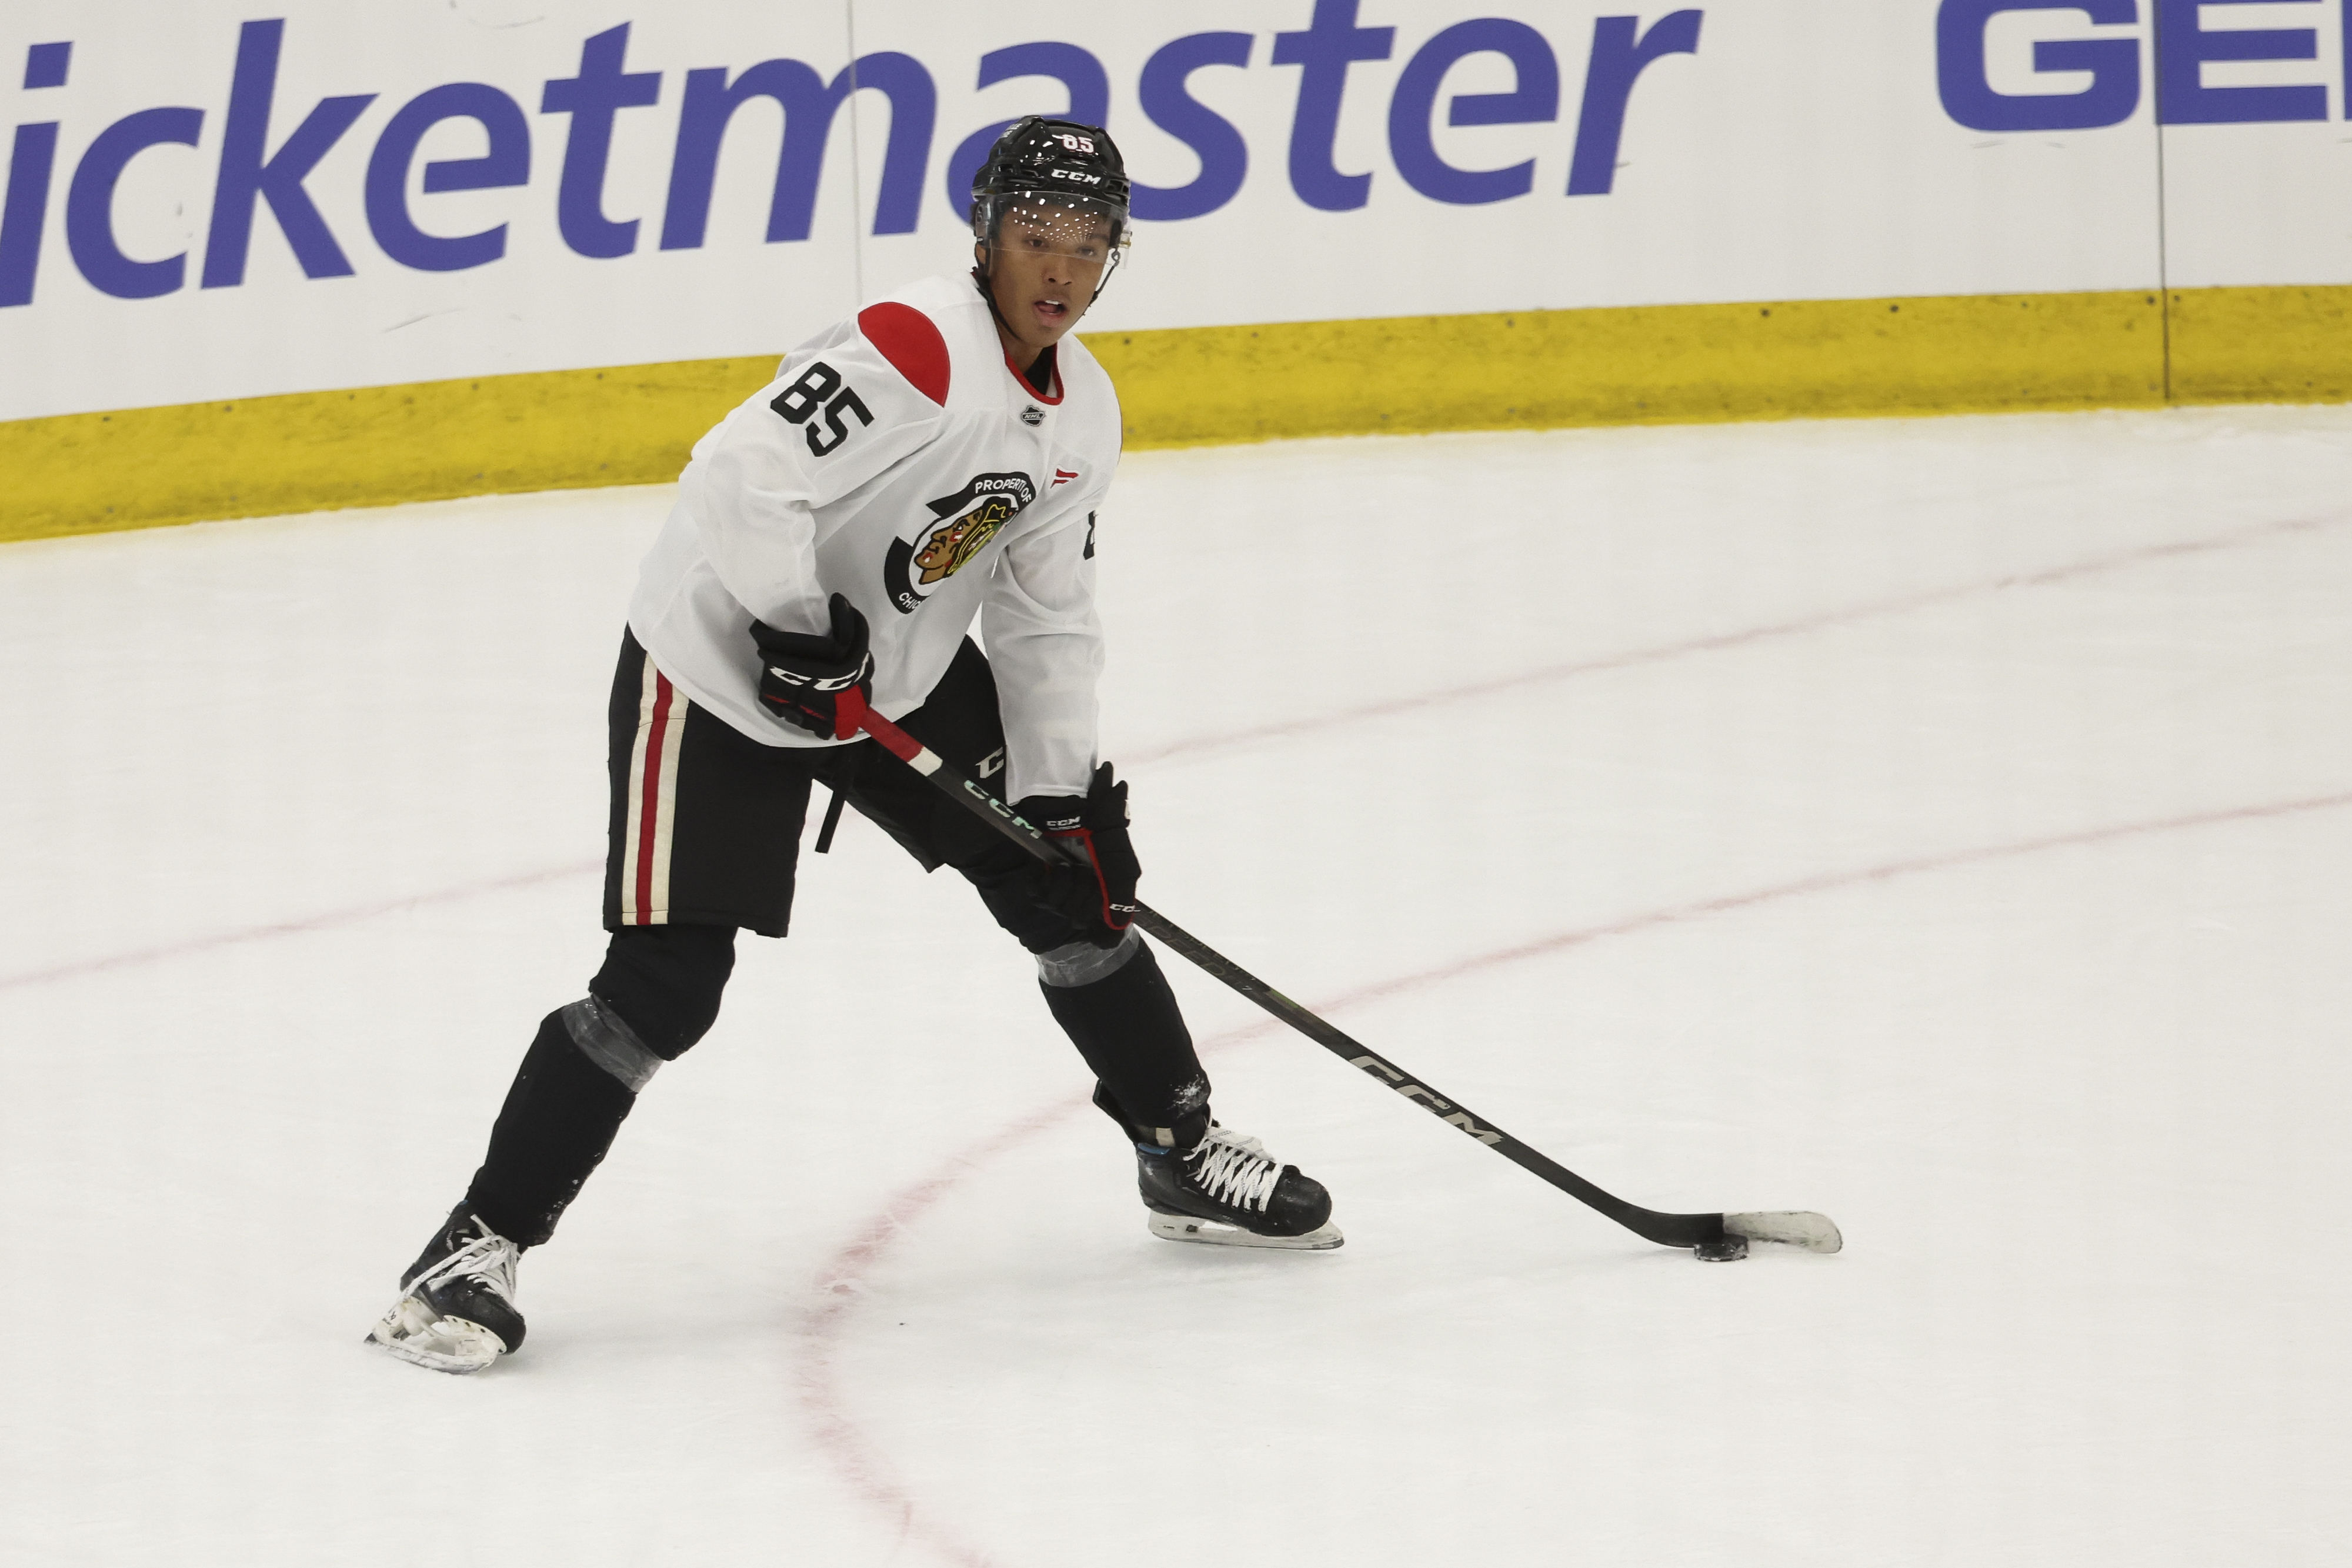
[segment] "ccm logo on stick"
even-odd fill
[[[1349,1059],[1349,1064],[1377,1078],[1385,1078],[1394,1091],[1407,1098],[1423,1100],[1436,1112],[1452,1112],[1441,1116],[1442,1120],[1486,1143],[1497,1144],[1503,1141],[1501,1134],[1480,1127],[1466,1113],[1456,1110],[1451,1105],[1376,1057],[1368,1055]]]

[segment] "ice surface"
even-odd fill
[[[667,499],[660,489],[510,498],[10,546],[0,553],[7,765],[0,773],[0,1244],[13,1321],[0,1339],[0,1559],[31,1564],[1163,1563],[2315,1566],[2352,1559],[2344,1107],[2352,1098],[2352,410],[2215,411],[1358,440],[1131,457],[1102,524],[1107,751],[1132,777],[1147,899],[1477,1113],[1634,1201],[1663,1209],[1823,1209],[1846,1231],[1842,1257],[1767,1248],[1732,1268],[1645,1246],[1181,972],[1228,1121],[1331,1184],[1349,1246],[1324,1256],[1181,1247],[1148,1237],[1127,1164],[1015,951],[950,878],[926,879],[855,817],[830,858],[807,860],[793,939],[750,940],[718,1030],[656,1080],[554,1244],[523,1260],[528,1348],[478,1379],[438,1378],[361,1348],[401,1268],[462,1188],[521,1047],[596,964],[604,701],[626,588]]]

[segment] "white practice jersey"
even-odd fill
[[[754,617],[782,630],[825,635],[829,595],[840,592],[866,617],[875,663],[872,705],[893,720],[916,708],[941,678],[976,616],[995,673],[1008,746],[1006,795],[1085,795],[1097,760],[1097,683],[1104,655],[1094,603],[1093,514],[1114,473],[1121,445],[1120,415],[1109,377],[1073,335],[1058,343],[1055,396],[1040,395],[1009,364],[986,302],[968,277],[929,279],[890,296],[788,353],[774,381],[736,408],[694,447],[674,509],[643,566],[627,620],[656,665],[688,697],[756,741],[780,747],[835,745],[774,718],[756,699],[761,665],[749,628]]]

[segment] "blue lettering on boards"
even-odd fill
[[[37,44],[28,47],[22,85],[27,91],[66,86],[73,44],[68,41]]]
[[[721,148],[739,109],[760,98],[778,106],[780,132],[765,234],[770,244],[810,239],[827,144],[845,104],[869,89],[887,100],[888,129],[871,227],[876,236],[914,232],[928,184],[940,103],[931,72],[911,55],[885,51],[857,57],[828,80],[808,63],[786,58],[685,70],[659,232],[663,250],[706,245]],[[1296,198],[1313,210],[1343,214],[1367,206],[1374,172],[1341,172],[1335,149],[1352,65],[1397,58],[1398,28],[1362,22],[1363,0],[1314,0],[1306,26],[1273,34],[1264,55],[1249,31],[1208,31],[1174,37],[1144,57],[1134,107],[1199,163],[1184,184],[1134,185],[1134,215],[1146,222],[1182,221],[1221,210],[1241,193],[1252,163],[1244,132],[1194,93],[1199,72],[1269,65],[1299,69],[1286,170]],[[527,186],[534,171],[530,100],[486,82],[455,81],[421,90],[389,117],[365,159],[361,206],[376,245],[394,264],[426,272],[478,268],[509,255],[512,220],[458,235],[436,232],[429,197],[441,193]],[[352,93],[319,99],[272,147],[275,115],[287,22],[245,21],[238,31],[201,265],[204,288],[235,288],[246,281],[257,218],[265,206],[308,278],[348,277],[354,268],[308,184],[376,96]],[[1560,54],[1535,25],[1486,16],[1443,26],[1403,58],[1385,109],[1388,149],[1397,174],[1422,197],[1461,206],[1514,201],[1533,192],[1537,158],[1490,169],[1449,162],[1438,127],[1557,123],[1563,112]],[[124,254],[113,230],[113,199],[131,161],[154,146],[194,146],[207,110],[177,107],[139,111],[100,133],[68,179],[59,167],[60,120],[16,126],[0,205],[0,307],[31,302],[50,200],[63,183],[67,249],[99,289],[122,298],[147,298],[187,286],[191,255],[142,261]],[[537,112],[568,117],[555,174],[555,228],[572,253],[603,260],[635,253],[645,219],[609,216],[603,203],[622,111],[662,103],[664,70],[628,67],[632,25],[623,21],[581,40],[576,73],[541,82]],[[2120,113],[2137,89],[2129,40],[2097,38],[2040,45],[2038,68],[2090,71],[2093,88],[2061,99],[2007,100],[1983,81],[1983,25],[2003,9],[2076,9],[2097,23],[2134,17],[2135,0],[1947,0],[1940,21],[1939,76],[1954,115],[1982,124],[2063,113],[2072,122]],[[1612,192],[1630,100],[1647,68],[1672,54],[1696,54],[1704,13],[1691,6],[1649,23],[1633,15],[1596,18],[1566,189],[1580,197]],[[1045,38],[989,51],[979,58],[979,89],[1023,80],[1058,86],[1060,101],[1037,104],[1093,124],[1108,121],[1113,91],[1102,59],[1077,44]],[[2236,98],[2175,74],[2169,89],[2193,110],[2229,115],[2306,113],[2314,87]],[[2192,44],[2197,58],[2308,58],[2309,32],[2288,29]],[[940,169],[950,205],[964,217],[971,175],[1002,124],[961,137]],[[22,78],[30,89],[63,88],[75,46],[63,41],[30,46]],[[1482,54],[1507,63],[1503,90],[1447,93],[1454,67]],[[445,121],[480,126],[480,154],[416,163]],[[2195,7],[2160,0],[2167,27],[2190,26]]]
[[[2318,85],[2206,87],[2200,70],[2205,61],[2300,61],[2318,58],[2315,28],[2203,30],[2200,5],[2314,3],[2317,0],[2156,0],[2159,40],[2158,114],[2165,124],[2222,123],[2320,121],[2327,119],[2326,87]]]
[[[501,90],[481,83],[460,82],[436,87],[417,96],[394,114],[379,138],[367,167],[363,200],[371,230],[382,249],[397,263],[420,270],[452,271],[483,265],[505,255],[506,224],[459,237],[435,236],[417,226],[407,203],[407,178],[419,143],[431,128],[447,120],[467,119],[480,124],[488,140],[488,152],[476,158],[436,161],[425,165],[422,184],[424,194],[520,186],[529,183],[531,138],[521,106]]]
[[[1297,65],[1302,68],[1287,160],[1291,187],[1308,206],[1326,211],[1352,211],[1367,205],[1371,174],[1340,174],[1334,162],[1334,146],[1348,71],[1351,62],[1386,60],[1392,53],[1395,27],[1357,27],[1358,0],[1317,0],[1307,30],[1275,34],[1271,63],[1277,66]]]
[[[1670,53],[1697,54],[1704,13],[1692,8],[1670,14],[1642,33],[1637,16],[1597,17],[1567,191],[1568,195],[1609,195],[1612,190],[1627,109],[1636,80],[1649,66]]]
[[[672,164],[660,244],[663,250],[694,248],[704,245],[721,141],[736,110],[754,97],[768,97],[782,109],[784,121],[765,237],[768,243],[804,241],[811,234],[826,145],[840,108],[856,89],[880,90],[892,106],[872,233],[878,235],[914,232],[919,215],[922,177],[936,121],[936,89],[925,67],[903,52],[883,51],[857,58],[827,83],[816,70],[798,59],[772,59],[751,67],[731,81],[724,67],[690,69]]]
[[[576,253],[593,258],[614,258],[633,252],[639,221],[614,221],[604,216],[602,198],[615,119],[621,109],[651,106],[659,99],[660,72],[626,72],[625,59],[631,24],[624,23],[584,39],[576,77],[547,80],[543,85],[540,112],[572,116],[557,190],[558,229],[566,245]]]
[[[60,121],[50,121],[17,125],[14,133],[5,197],[0,197],[0,308],[26,305],[32,301],[44,232]],[[22,86],[28,91],[66,86],[72,46],[69,41],[31,45],[27,50]]]
[[[1556,58],[1543,36],[1524,23],[1496,17],[1465,21],[1441,30],[1417,51],[1401,73],[1391,102],[1388,140],[1398,172],[1415,191],[1433,199],[1457,205],[1480,205],[1522,196],[1533,189],[1534,159],[1496,170],[1466,170],[1446,163],[1437,152],[1431,133],[1431,116],[1444,78],[1454,63],[1477,53],[1496,53],[1511,62],[1516,86],[1508,92],[1456,95],[1450,103],[1446,123],[1455,126],[1538,123],[1558,120],[1559,84]]]
[[[202,110],[173,106],[141,110],[122,118],[100,132],[82,156],[69,187],[67,207],[68,248],[82,276],[100,291],[123,300],[152,298],[178,290],[184,282],[185,253],[155,261],[137,261],[123,254],[113,232],[112,205],[117,183],[131,160],[148,148],[167,145],[196,146],[204,118]]]
[[[1204,216],[1228,204],[1243,186],[1248,169],[1248,150],[1242,133],[1228,121],[1191,96],[1187,82],[1194,72],[1211,65],[1246,68],[1255,43],[1252,35],[1237,32],[1209,32],[1178,38],[1160,47],[1146,61],[1139,83],[1139,105],[1156,126],[1191,148],[1202,165],[1196,178],[1182,186],[1159,187],[1138,181],[1132,185],[1132,216],[1142,221],[1175,221]]]
[[[2140,44],[2136,37],[2035,41],[2032,65],[2036,72],[2089,71],[2092,80],[2080,93],[2004,95],[1990,87],[1984,42],[1990,18],[2003,13],[2043,10],[2077,11],[2100,26],[2137,23],[2138,0],[1943,0],[1937,21],[1938,92],[1945,111],[1960,125],[1987,132],[2031,132],[2099,128],[2124,122],[2136,110],[2141,94]]]
[[[0,308],[30,304],[33,297],[53,170],[59,121],[20,124],[15,130],[5,198],[0,200]]]
[[[2097,129],[2123,122],[2136,111],[2141,96],[2140,40],[2132,37],[2036,41],[2032,62],[2036,72],[2082,71],[2090,73],[2090,84],[2075,94],[2004,95],[1992,90],[1986,68],[1984,45],[1987,24],[2003,13],[2044,10],[2080,12],[2095,26],[2121,26],[2139,21],[2137,0],[1943,0],[1937,17],[1938,92],[1946,112],[1956,121],[1977,131],[2011,132]],[[2202,78],[2207,61],[2305,61],[2319,58],[2316,28],[2205,29],[2201,7],[2247,4],[2317,4],[2320,0],[2154,0],[2158,65],[2158,121],[2166,125],[2297,121],[2326,119],[2326,88],[2321,84],[2208,87]],[[2347,26],[2352,30],[2352,0],[2346,0]]]
[[[244,23],[236,57],[201,284],[205,289],[238,286],[244,281],[257,198],[267,203],[307,278],[350,276],[353,269],[303,185],[304,180],[376,96],[369,93],[320,100],[272,155],[265,157],[284,27],[283,18]]]

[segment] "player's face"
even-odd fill
[[[1111,229],[1107,218],[1070,210],[1014,208],[1000,220],[995,247],[976,247],[975,257],[987,268],[999,313],[1013,337],[1027,350],[1042,352],[1067,332],[1091,304],[1111,255]]]

